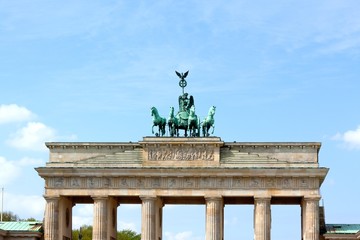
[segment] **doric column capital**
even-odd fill
[[[258,196],[254,196],[254,200],[258,202],[270,202],[271,201],[271,197],[267,196],[266,197]]]
[[[319,202],[321,198],[320,196],[304,196],[301,201],[301,204],[304,206],[306,203]]]
[[[157,196],[155,195],[141,195],[140,198],[141,200],[146,201],[153,201],[157,200]]]
[[[92,195],[91,197],[94,201],[97,200],[101,200],[99,201],[104,200],[108,200],[109,198],[109,196],[96,195]]]
[[[303,201],[319,201],[321,198],[321,196],[317,196],[319,195],[315,196],[305,196],[303,197]]]
[[[44,198],[47,202],[54,201],[59,201],[60,200],[60,196],[49,196],[45,195],[43,196]]]
[[[216,195],[214,196],[205,196],[205,201],[208,202],[221,202],[223,201],[223,197],[220,195],[216,196]]]

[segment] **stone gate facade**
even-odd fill
[[[94,203],[93,240],[116,240],[117,208],[121,203],[142,203],[142,227],[141,234],[143,240],[162,240],[162,209],[165,204],[206,204],[206,240],[224,240],[224,205],[229,204],[254,204],[254,240],[269,240],[271,231],[271,204],[297,204],[301,206],[301,231],[303,240],[319,240],[319,209],[320,187],[329,169],[319,167],[318,156],[321,144],[316,142],[287,142],[283,143],[273,142],[223,142],[219,137],[190,138],[154,137],[144,137],[142,141],[131,143],[46,143],[51,153],[47,165],[36,169],[45,182],[45,196],[46,202],[44,236],[46,240],[71,239],[72,223],[72,207],[77,203]]]

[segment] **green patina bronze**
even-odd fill
[[[164,136],[165,134],[166,119],[160,116],[157,109],[154,107],[152,107],[151,110],[151,116],[153,117],[153,121],[152,132],[154,135],[154,126],[158,126],[158,133],[157,131],[156,136]]]
[[[210,127],[212,127],[213,128],[212,133],[213,135],[215,127],[214,124],[215,121],[214,118],[216,108],[215,106],[211,106],[209,110],[208,115],[201,124],[202,125],[202,129],[203,135],[204,137],[208,137],[210,135],[209,132]]]
[[[154,134],[154,126],[158,126],[158,132],[154,135],[159,136],[165,136],[165,127],[167,123],[169,136],[174,137],[178,137],[180,134],[179,130],[184,130],[184,137],[200,137],[200,130],[202,129],[203,136],[206,137],[210,136],[209,130],[212,126],[213,129],[211,135],[214,131],[214,122],[215,106],[212,106],[209,111],[208,115],[202,123],[195,113],[195,108],[194,97],[185,92],[185,87],[187,86],[187,82],[185,79],[188,75],[189,71],[182,73],[175,71],[176,75],[180,78],[179,85],[182,89],[182,95],[178,96],[179,110],[175,116],[174,107],[170,107],[169,115],[166,124],[166,119],[161,117],[155,107],[151,107],[151,113],[153,117],[153,121],[152,132]]]

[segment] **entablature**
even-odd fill
[[[219,137],[191,138],[180,137],[176,138],[168,137],[144,137],[143,140],[135,143],[79,143],[45,143],[50,152],[48,167],[89,167],[93,166],[124,167],[128,166],[137,167],[146,167],[150,166],[157,167],[224,167],[235,168],[239,167],[248,168],[256,167],[295,168],[304,167],[311,168],[315,168],[319,167],[318,160],[318,154],[321,144],[316,142],[233,142],[223,142]]]

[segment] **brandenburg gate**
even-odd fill
[[[196,132],[186,137],[178,137],[178,131],[174,129],[170,130],[171,136],[164,136],[160,130],[155,136],[145,137],[140,141],[131,143],[115,142],[111,143],[61,142],[45,143],[50,152],[49,159],[45,166],[36,169],[45,182],[45,196],[46,202],[44,232],[44,240],[72,239],[72,207],[78,203],[93,203],[93,240],[109,240],[116,239],[117,227],[117,206],[126,203],[137,203],[142,205],[141,240],[162,240],[162,208],[167,204],[202,204],[206,206],[205,226],[206,240],[224,240],[224,207],[228,204],[254,204],[254,240],[270,240],[271,230],[271,206],[277,204],[296,204],[301,206],[301,240],[319,240],[319,211],[320,187],[329,169],[319,166],[318,155],[321,144],[317,142],[224,142],[218,137],[208,135],[206,127],[203,136]],[[185,111],[184,102],[179,98],[180,107]],[[186,76],[179,74],[183,81]],[[191,118],[191,110],[187,118]]]

